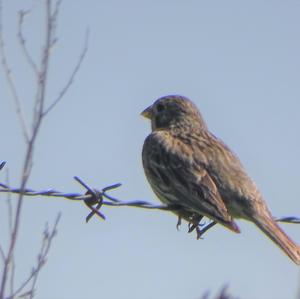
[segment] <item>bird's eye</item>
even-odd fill
[[[164,110],[165,108],[163,104],[158,104],[157,107],[156,107],[158,112],[160,112]]]

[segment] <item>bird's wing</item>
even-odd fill
[[[145,142],[143,150],[143,161],[145,172],[152,187],[161,200],[167,203],[177,204],[201,214],[206,216],[224,225],[234,231],[238,232],[239,230],[228,211],[223,201],[213,180],[205,169],[206,159],[200,152],[198,153],[192,150],[192,148],[178,139],[173,137],[167,131],[157,131],[148,136]]]

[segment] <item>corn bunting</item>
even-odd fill
[[[195,105],[188,99],[182,96],[170,95],[159,99],[143,111],[142,115],[151,120],[152,133],[145,139],[142,155],[143,165],[146,176],[154,192],[163,203],[173,207],[176,214],[190,223],[190,230],[197,228],[200,220],[205,216],[213,220],[212,225],[218,223],[235,232],[239,232],[239,229],[233,218],[242,218],[253,222],[292,259],[295,263],[300,264],[300,247],[293,242],[276,223],[254,182],[250,179],[236,155],[219,139],[214,136],[208,129],[202,116]]]

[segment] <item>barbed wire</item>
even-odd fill
[[[76,176],[74,178],[76,182],[77,182],[87,190],[84,194],[80,193],[70,192],[63,192],[53,189],[40,190],[38,191],[29,188],[23,189],[23,195],[32,197],[36,196],[57,197],[63,198],[74,201],[83,201],[90,210],[91,208],[91,212],[86,218],[87,223],[91,218],[95,214],[104,220],[106,217],[99,211],[102,206],[121,207],[119,206],[136,207],[147,209],[154,209],[174,211],[180,208],[179,207],[173,206],[155,205],[143,200],[138,200],[127,202],[122,201],[108,194],[107,192],[119,188],[121,185],[121,183],[114,184],[106,187],[100,190],[89,186],[82,180]],[[6,184],[0,182],[0,193],[4,193],[21,194],[21,188],[12,188]],[[0,171],[6,163],[4,162],[0,164]]]
[[[102,206],[119,207],[133,207],[146,209],[170,211],[175,211],[181,208],[177,206],[163,205],[156,205],[143,200],[123,201],[112,196],[107,193],[120,187],[122,183],[117,183],[103,188],[101,190],[91,187],[76,175],[74,178],[76,182],[86,189],[86,193],[63,192],[53,189],[49,189],[37,191],[29,188],[24,189],[22,193],[26,196],[42,196],[63,198],[74,201],[82,201],[91,211],[86,218],[86,223],[95,215],[104,220],[107,218],[105,216],[100,210]],[[296,224],[300,224],[300,217],[292,216],[275,218],[276,222],[280,222]],[[12,188],[3,183],[0,183],[0,193],[7,193],[20,194],[21,190],[18,188]],[[0,170],[5,166],[5,161],[0,164]],[[199,223],[200,227],[204,225]]]
[[[6,162],[4,161],[0,163],[0,170],[5,166]]]

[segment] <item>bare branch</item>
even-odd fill
[[[29,11],[20,10],[19,12],[18,23],[18,39],[23,53],[26,59],[26,60],[33,71],[35,76],[38,77],[38,70],[37,66],[29,52],[26,46],[26,40],[23,34],[23,31],[24,19],[29,12]]]
[[[5,261],[5,254],[3,249],[0,243],[0,254],[3,261]]]
[[[38,260],[37,265],[24,283],[14,292],[14,276],[15,270],[14,253],[20,226],[22,207],[27,183],[32,170],[34,149],[37,137],[44,117],[63,97],[73,82],[87,51],[88,37],[87,33],[85,46],[73,71],[69,79],[56,100],[45,111],[47,81],[49,72],[50,56],[50,52],[56,41],[55,33],[57,26],[57,21],[62,0],[44,0],[46,25],[45,28],[45,40],[43,44],[41,59],[37,66],[31,55],[26,44],[26,39],[23,33],[25,15],[29,12],[22,10],[19,12],[18,33],[18,39],[24,55],[29,66],[33,71],[36,77],[36,87],[31,132],[27,127],[16,86],[7,60],[3,35],[2,18],[2,0],[0,0],[0,53],[2,66],[16,107],[18,117],[22,127],[24,137],[27,145],[23,167],[21,174],[21,180],[20,187],[17,193],[18,197],[16,208],[14,209],[8,196],[8,207],[10,238],[7,254],[0,245],[0,253],[3,260],[4,267],[1,269],[2,275],[0,279],[0,299],[6,298],[6,288],[10,281],[10,298],[14,298],[18,293],[18,297],[33,297],[38,276],[41,268],[45,264],[52,240],[56,232],[56,227],[59,220],[59,215],[51,233],[46,229],[44,233],[44,237]],[[88,201],[87,204],[92,213],[104,218],[104,216],[97,210],[101,207],[93,207]],[[29,282],[32,283],[31,290],[22,293]],[[5,161],[0,164],[0,170],[4,167]],[[96,191],[91,196],[98,196]],[[9,185],[8,176],[6,185]]]
[[[37,90],[34,111],[32,133],[30,137],[26,130],[26,136],[27,146],[21,178],[21,182],[20,191],[14,217],[14,221],[8,250],[2,271],[2,275],[0,287],[0,298],[3,299],[5,295],[5,291],[10,271],[10,266],[13,259],[14,251],[20,226],[22,206],[23,204],[23,190],[25,190],[27,182],[31,172],[32,166],[32,159],[34,151],[35,142],[42,123],[44,107],[46,95],[47,76],[49,71],[50,50],[52,41],[53,31],[52,32],[53,26],[51,16],[52,11],[51,8],[52,0],[46,0],[45,6],[46,14],[46,38],[43,50],[40,71],[37,82]],[[17,95],[16,89],[10,76],[10,71],[7,64],[4,49],[4,44],[2,34],[2,25],[0,28],[0,48],[2,55],[2,64],[5,68],[8,81],[11,85],[11,88],[20,113],[22,112],[19,99]],[[2,11],[2,2],[0,2],[0,15]]]
[[[41,269],[42,267],[45,263],[51,247],[53,239],[56,236],[57,232],[58,223],[59,223],[61,217],[61,213],[60,212],[57,216],[56,220],[52,229],[49,234],[48,227],[44,234],[45,245],[41,248],[43,248],[40,253],[39,258],[43,263],[40,268]],[[40,270],[39,270],[33,278],[33,282],[31,288],[31,294],[30,298],[32,299],[34,294],[35,288],[39,274],[40,274]]]
[[[7,199],[6,204],[7,202],[8,216],[8,224],[9,234],[10,236],[13,232],[13,210],[11,194],[7,194]],[[14,254],[12,254],[10,264],[10,294],[12,294],[14,290],[15,271],[15,261]],[[9,184],[9,170],[10,169],[6,168],[6,184],[10,185]]]
[[[51,105],[44,111],[44,115],[48,114],[62,99],[70,87],[73,83],[75,79],[76,75],[79,70],[88,50],[89,33],[88,29],[86,32],[84,45],[81,53],[72,73],[71,74],[69,79],[66,84],[59,93],[58,97],[57,97]]]
[[[38,86],[36,95],[34,115],[33,124],[33,130],[32,139],[34,140],[39,130],[44,110],[47,80],[49,69],[49,64],[50,52],[52,43],[53,35],[53,28],[54,24],[53,24],[51,15],[52,13],[52,0],[46,0],[45,8],[46,12],[46,33],[45,44],[43,48],[43,52],[40,64],[41,65],[40,70],[38,81]]]
[[[6,259],[4,251],[0,243],[0,253],[1,259],[2,259],[4,263]],[[8,203],[8,207],[9,221],[9,229],[11,228],[10,223],[11,223],[10,219],[11,213],[10,214],[11,210],[11,203]],[[2,170],[6,163],[7,162],[1,162],[0,165],[0,170]],[[6,184],[9,185],[8,175],[8,171],[7,170],[6,180]],[[7,196],[7,200],[9,200],[11,196],[9,196],[11,195]],[[1,6],[1,1],[0,4]]]
[[[54,223],[53,227],[49,233],[49,230],[47,224],[46,226],[43,235],[42,244],[37,260],[37,264],[32,270],[29,276],[28,277],[11,296],[6,299],[12,299],[16,297],[18,295],[20,296],[29,295],[29,298],[33,298],[35,288],[38,277],[43,266],[45,265],[47,256],[48,256],[52,243],[53,240],[57,233],[57,227],[61,217],[61,214],[58,214]],[[19,295],[29,284],[32,281],[32,285],[29,291],[26,291],[26,293]]]
[[[214,296],[214,299],[239,299],[236,297],[232,297],[228,292],[228,287],[226,284],[220,291],[218,295],[217,294],[215,298]],[[210,295],[210,292],[206,292],[201,298],[202,299],[209,299]]]
[[[5,76],[7,82],[14,101],[15,102],[16,110],[21,126],[24,138],[27,143],[29,140],[29,134],[26,121],[23,112],[23,108],[22,110],[21,104],[14,81],[12,77],[12,73],[8,63],[6,54],[5,50],[5,46],[3,34],[2,13],[2,1],[0,1],[0,48],[1,64],[4,70]]]
[[[14,256],[12,256],[11,265],[10,281],[10,294],[12,295],[14,291],[14,287],[15,275],[15,261]]]
[[[62,0],[58,0],[57,2],[56,0],[54,11],[53,9],[52,18],[55,20],[57,20],[59,11],[60,11],[60,6],[62,2]]]
[[[52,31],[53,29],[53,36],[51,44],[51,46],[52,48],[55,44],[57,40],[57,38],[55,36],[56,29],[57,27],[57,22],[58,16],[60,9],[60,5],[61,7],[62,0],[57,0],[55,4],[55,7],[51,16],[51,20],[53,25]]]
[[[7,200],[8,216],[9,231],[10,235],[12,233],[13,225],[13,209],[11,199],[11,194],[7,194]],[[9,171],[7,167],[6,172],[6,184],[9,185]]]

